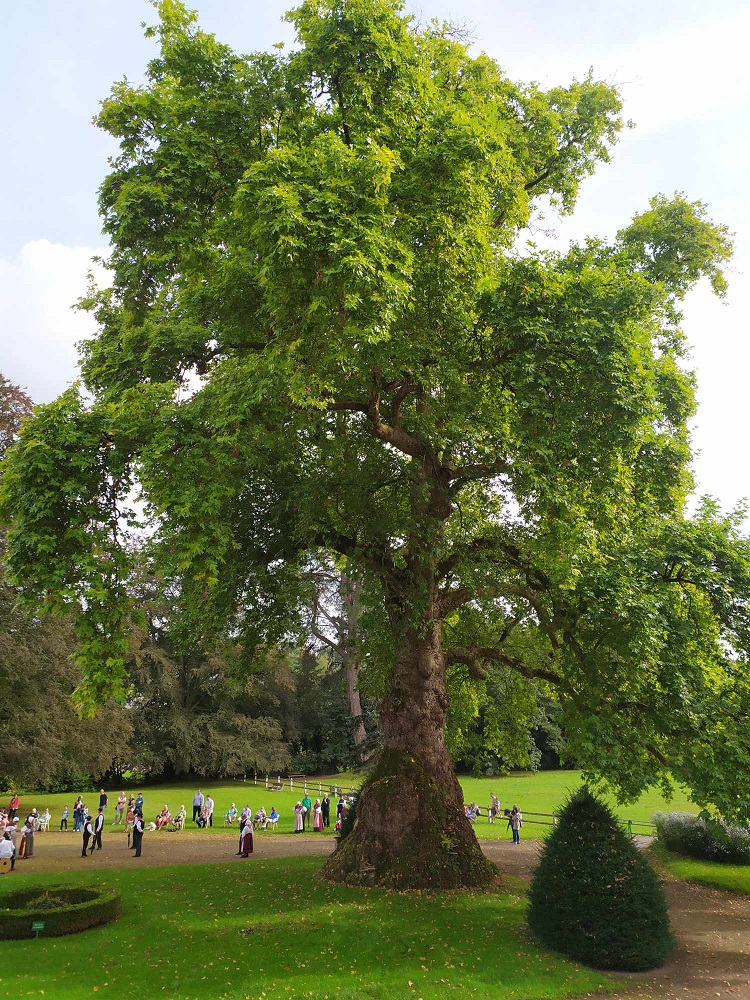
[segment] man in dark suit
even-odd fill
[[[141,853],[144,824],[142,812],[136,813],[133,829],[133,847],[135,850],[135,857],[140,857]]]
[[[103,809],[101,806],[98,810],[97,816],[94,823],[93,830],[94,837],[91,845],[90,852],[93,853],[95,847],[100,850],[102,849],[102,832],[104,824],[104,814]]]
[[[89,814],[85,819],[83,829],[83,841],[82,854],[81,856],[85,858],[87,855],[87,849],[89,842],[93,836],[92,818]]]
[[[321,803],[322,819],[324,828],[330,827],[330,800],[327,792],[325,793]]]

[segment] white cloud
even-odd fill
[[[614,78],[622,81],[626,115],[634,119],[638,127],[634,134],[638,140],[665,127],[702,118],[714,109],[728,101],[734,101],[750,93],[750,62],[747,58],[747,40],[750,35],[750,8],[731,15],[694,25],[681,32],[655,38],[647,44],[614,54],[607,59],[608,65],[615,67]]]
[[[77,358],[76,343],[96,332],[92,316],[73,310],[74,303],[87,289],[87,275],[90,270],[102,275],[101,265],[92,265],[92,257],[105,251],[84,247],[72,247],[36,239],[24,245],[14,259],[0,261],[1,354],[0,371],[14,382],[26,388],[35,402],[46,402],[56,397],[77,378]]]

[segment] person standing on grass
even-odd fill
[[[489,812],[489,822],[493,824],[495,817],[500,816],[500,804],[499,799],[494,792],[490,792],[491,802]]]
[[[64,829],[67,833],[68,827],[68,823],[69,809],[67,805],[65,805],[62,811],[60,825],[60,831],[61,833]]]
[[[299,800],[294,807],[294,834],[304,831],[304,821],[303,823],[304,808],[302,804]]]
[[[205,812],[208,825],[211,827],[213,826],[213,816],[215,805],[214,801],[209,792],[207,793],[204,804]]]
[[[142,843],[144,828],[143,816],[141,812],[137,812],[135,817],[133,829],[133,849],[135,849],[135,853],[134,857],[140,857],[141,855]]]
[[[83,838],[82,857],[86,858],[88,845],[93,836],[92,818],[90,815],[85,817],[83,828]]]
[[[10,800],[9,806],[8,813],[11,818],[15,817],[18,814],[20,805],[20,800],[16,791],[12,796]]]
[[[144,804],[144,799],[143,794],[139,791],[137,794],[134,804],[134,810],[136,814],[139,813],[143,814]]]
[[[321,804],[321,808],[323,825],[326,829],[330,826],[330,800],[327,792],[324,795]]]
[[[204,797],[201,789],[198,789],[194,795],[192,803],[192,807],[193,811],[192,820],[195,823],[198,817],[200,817],[204,802]]]
[[[102,832],[104,824],[104,812],[103,807],[100,806],[98,810],[93,829],[94,831],[94,840],[90,849],[92,854],[95,847],[100,851],[102,848]]]
[[[303,816],[303,831],[307,829],[311,821],[312,813],[311,814],[312,806],[312,801],[307,792],[306,793],[302,800],[302,805],[304,809]]]
[[[108,796],[103,787],[100,791],[99,802],[99,808],[102,812],[106,809],[108,802]]]
[[[122,824],[125,807],[127,801],[124,792],[121,791],[116,802],[115,814],[115,818],[112,825],[118,825]]]

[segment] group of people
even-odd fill
[[[40,814],[35,807],[21,820],[20,800],[18,795],[14,793],[7,809],[0,809],[0,862],[8,861],[13,871],[17,859],[31,859],[34,855],[34,843],[36,833],[46,831],[52,816],[47,808]]]
[[[501,810],[499,799],[495,793],[490,792],[490,804],[487,810],[488,821],[492,824],[501,816],[507,820],[507,829],[512,832],[512,840],[514,844],[520,843],[520,830],[523,825],[522,813],[516,804],[510,809]],[[473,802],[464,806],[464,813],[471,823],[475,823],[477,818],[482,815],[482,808]]]
[[[238,820],[241,831],[244,827],[249,819],[255,829],[261,828],[265,830],[276,828],[280,815],[276,808],[272,807],[271,813],[267,813],[263,805],[261,806],[253,817],[250,805],[246,803],[242,811],[239,813],[234,802],[230,807],[225,814],[225,826],[232,826]]]
[[[307,792],[304,797],[294,805],[294,833],[304,832],[311,827],[314,832],[321,832],[330,827],[331,804],[328,794],[324,794],[322,800],[316,798],[314,804]],[[335,831],[340,831],[342,823],[353,802],[353,797],[348,800],[341,794],[336,805],[336,812]]]

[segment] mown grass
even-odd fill
[[[657,861],[663,865],[674,878],[683,881],[691,882],[710,887],[742,894],[750,894],[750,865],[737,865],[698,860],[679,856],[668,851],[660,843],[655,843],[651,849]]]
[[[482,893],[400,894],[335,886],[318,881],[319,858],[293,858],[206,865],[140,869],[137,874],[116,869],[66,875],[68,884],[117,885],[123,894],[123,917],[107,927],[64,938],[4,942],[0,974],[0,996],[42,995],[64,1000],[98,995],[243,1000],[302,998],[348,1000],[444,1000],[461,997],[550,1000],[608,989],[614,985],[606,977],[556,956],[533,943],[525,927],[525,898],[513,890]],[[24,886],[53,880],[60,875],[25,877]],[[9,878],[0,885],[0,907],[3,895],[14,884]]]
[[[581,776],[579,771],[548,771],[533,773],[521,773],[499,778],[460,777],[466,802],[476,801],[486,811],[492,790],[499,796],[502,808],[518,804],[524,814],[524,838],[541,838],[548,827],[543,816],[534,817],[533,813],[550,814],[558,810],[569,794],[580,785]],[[211,792],[216,804],[213,829],[206,834],[224,831],[224,815],[233,801],[240,811],[247,801],[255,812],[262,804],[269,813],[274,803],[281,816],[278,831],[288,833],[293,831],[293,805],[304,794],[301,788],[290,789],[286,780],[282,792],[267,791],[262,780],[255,786],[252,781],[207,782],[201,785],[204,792]],[[140,788],[125,786],[125,793],[143,791],[145,798],[144,814],[147,821],[152,820],[166,802],[174,813],[184,803],[188,812],[188,829],[196,829],[190,821],[195,783],[171,783]],[[620,819],[646,823],[657,810],[670,809],[698,812],[697,808],[681,790],[669,804],[657,791],[651,790],[632,805],[618,806],[613,799],[609,802]],[[72,808],[77,796],[71,793],[57,794],[29,793],[21,796],[21,813],[28,811],[34,806],[41,812],[47,806],[52,814],[51,830],[58,829],[62,806],[67,803],[71,811],[69,826],[72,830]],[[343,774],[327,779],[310,779],[308,789],[314,803],[320,783],[325,791],[328,785],[357,786],[362,778],[353,774]],[[504,820],[491,825],[484,814],[474,828],[480,839],[510,838]],[[114,817],[114,806],[119,788],[108,788],[107,827]],[[87,793],[83,798],[95,814],[98,803],[98,793]],[[633,833],[648,833],[645,827],[635,826]],[[331,816],[335,822],[335,799],[332,799]]]

